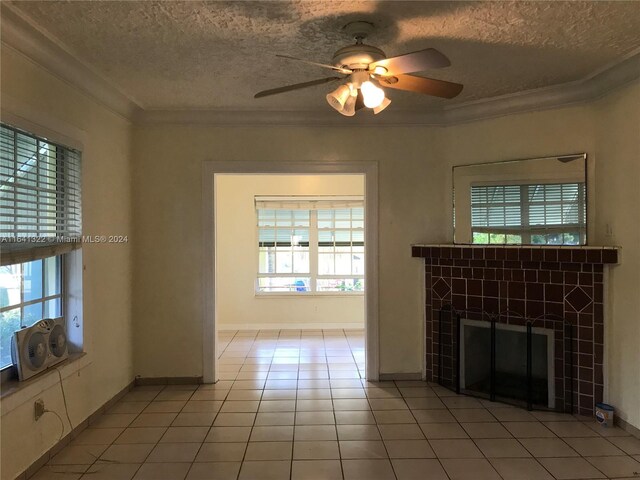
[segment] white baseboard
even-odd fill
[[[364,331],[365,326],[364,322],[338,323],[328,323],[324,322],[312,323],[262,323],[222,324],[218,325],[218,331],[252,330],[315,330],[346,329],[363,329]]]

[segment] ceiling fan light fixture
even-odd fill
[[[347,99],[342,110],[338,110],[342,115],[349,116],[354,116],[356,112],[355,111],[357,96],[352,96],[350,95]]]
[[[390,105],[391,101],[389,98],[385,97],[380,105],[374,108],[373,109],[373,113],[376,114],[380,113]]]
[[[363,82],[360,88],[363,95],[364,105],[369,108],[373,108],[374,109],[380,106],[383,102],[385,98],[385,94],[383,90],[375,85],[372,81]]]
[[[330,106],[340,113],[343,110],[348,99],[351,98],[351,88],[346,84],[340,86],[332,92],[326,95],[326,99]]]

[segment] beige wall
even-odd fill
[[[609,289],[610,308],[605,323],[609,401],[616,407],[619,416],[640,429],[640,200],[640,83],[632,86],[608,96],[595,104],[594,111],[597,126],[596,149],[597,159],[595,173],[597,211],[595,244],[622,245],[621,263],[610,270]]]
[[[445,241],[449,235],[444,211],[441,207],[445,195],[440,184],[448,169],[434,146],[434,130],[427,128],[362,128],[356,129],[305,127],[220,127],[177,125],[136,126],[134,146],[135,165],[134,212],[136,228],[134,298],[135,296],[136,373],[143,376],[200,375],[202,371],[202,356],[200,350],[194,350],[192,342],[202,336],[202,201],[200,188],[202,162],[208,160],[245,161],[301,161],[305,162],[352,161],[377,161],[379,165],[379,229],[380,307],[380,363],[382,372],[421,372],[423,303],[422,266],[419,260],[411,258],[409,244],[424,241]],[[168,328],[166,335],[149,335],[148,331],[156,331],[159,326]]]
[[[25,125],[34,124],[84,142],[83,153],[83,228],[86,235],[131,235],[130,158],[130,127],[128,123],[3,45],[1,62],[2,66],[1,102],[3,110],[3,121],[9,118],[15,121],[20,116]],[[83,247],[83,264],[84,320],[86,357],[79,361],[84,367],[63,380],[72,423],[77,425],[127,385],[133,378],[131,299],[131,244],[88,244]],[[33,400],[43,398],[46,408],[57,412],[67,422],[56,372],[45,375],[50,381],[40,378],[29,382],[34,395],[19,402],[15,409],[17,396],[3,398],[1,424],[1,479],[11,480],[57,442],[61,425],[53,415],[47,414],[36,423],[33,418]]]
[[[255,328],[316,328],[364,327],[364,295],[334,296],[315,295],[303,296],[255,296],[255,282],[258,262],[257,247],[256,213],[254,199],[256,195],[364,195],[364,177],[360,175],[216,175],[216,240],[217,310],[216,315],[219,329]]]

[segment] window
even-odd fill
[[[14,331],[23,327],[29,326],[42,319],[60,317],[65,310],[64,265],[71,251],[81,246],[82,228],[81,224],[80,155],[78,151],[57,144],[3,124],[0,127],[0,248],[2,252],[0,259],[0,369],[11,364],[11,338]],[[79,277],[79,266],[75,265],[72,271]],[[81,283],[76,279],[75,284]]]
[[[62,316],[62,256],[55,256],[42,259],[0,267],[0,369],[11,364],[11,339],[13,332],[23,327],[29,326],[44,318],[56,318]]]
[[[258,237],[258,274],[256,290],[260,293],[356,293],[364,291],[365,248],[364,243],[364,204],[362,199],[326,197],[302,198],[271,198],[256,197]]]
[[[585,183],[471,186],[471,208],[473,243],[484,244],[527,244],[578,245],[584,243],[586,233],[585,190]]]

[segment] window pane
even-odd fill
[[[259,251],[259,273],[275,273],[275,253],[274,249],[270,248],[264,248]]]
[[[309,253],[306,249],[303,251],[294,251],[293,256],[293,273],[309,273],[310,269],[309,262]]]
[[[351,254],[336,254],[335,259],[335,274],[338,275],[342,274],[345,275],[352,275],[351,268]]]
[[[334,254],[319,254],[318,259],[318,275],[332,275],[335,273],[334,266]]]
[[[42,288],[43,274],[43,260],[37,260],[23,264],[23,298],[25,302],[42,298],[43,294]]]
[[[11,305],[16,305],[20,303],[21,268],[21,264],[15,264],[17,265],[12,265],[0,267],[0,309]]]
[[[20,318],[20,308],[0,313],[0,368],[12,364],[11,355],[11,339],[15,331],[21,329]]]
[[[323,292],[360,292],[364,291],[364,281],[363,277],[358,279],[317,279],[317,285],[318,291]]]
[[[306,277],[295,278],[291,277],[262,277],[258,279],[258,291],[263,292],[306,292],[310,290],[310,279]]]
[[[293,258],[292,253],[289,249],[285,250],[278,247],[276,255],[276,273],[293,273]]]
[[[57,257],[51,257],[44,259],[45,277],[45,296],[59,295],[61,292],[61,270],[60,265],[61,261],[61,257],[55,256]]]
[[[54,298],[56,299],[49,300],[45,302],[43,318],[56,318],[62,316],[61,305],[61,298]]]
[[[22,326],[31,326],[36,322],[43,319],[43,302],[32,304],[24,307],[23,309]]]

